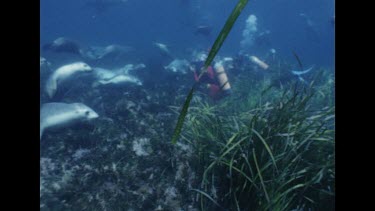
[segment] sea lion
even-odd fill
[[[154,42],[153,45],[157,47],[160,51],[162,55],[166,56],[173,59],[173,57],[170,52],[167,45],[166,45],[162,43]]]
[[[83,62],[76,62],[66,65],[65,65],[59,68],[51,74],[51,75],[47,81],[45,89],[49,97],[52,98],[56,92],[58,84],[59,84],[76,73],[81,72],[85,72],[92,71],[92,68],[87,64]]]
[[[134,83],[138,85],[142,85],[142,82],[137,78],[128,73],[130,72],[130,71],[146,67],[143,63],[135,65],[131,64],[128,64],[121,68],[111,70],[98,67],[93,67],[94,76],[96,80],[95,81],[92,85],[92,87],[95,87],[99,85],[113,84]]]
[[[179,59],[174,59],[169,65],[165,66],[164,65],[164,69],[174,72],[178,72],[184,74],[185,74],[189,71],[190,67],[190,65],[188,61],[184,59],[183,60]]]
[[[133,83],[137,85],[142,85],[142,82],[137,78],[133,76],[129,75],[118,75],[108,80],[99,80],[98,82],[103,85],[112,84],[116,85],[121,84],[129,83]]]
[[[46,129],[53,128],[59,128],[68,126],[73,124],[77,122],[94,119],[100,116],[96,112],[87,106],[81,103],[73,103],[69,104],[65,103],[59,103],[53,102],[55,103],[47,103],[42,105],[40,113],[40,140],[43,134]]]
[[[207,55],[206,51],[195,51],[191,54],[193,54],[192,56],[192,58],[193,56],[192,61],[197,62],[204,62],[207,58],[208,55]]]
[[[94,77],[98,80],[108,80],[118,75],[116,72],[103,68],[97,67],[93,67],[93,69]]]
[[[74,41],[64,37],[60,37],[56,39],[51,43],[48,43],[42,46],[42,49],[47,51],[51,51],[61,53],[61,52],[70,53],[74,54],[83,55],[82,51],[79,45]]]
[[[128,64],[123,67],[116,70],[117,71],[123,74],[129,74],[135,70],[142,69],[146,67],[146,65],[142,63],[134,65],[132,64]]]
[[[115,76],[124,75],[130,75],[130,71],[131,72],[138,69],[144,68],[146,67],[143,63],[135,65],[131,64],[128,64],[121,68],[113,69],[107,69],[99,67],[93,67],[93,69],[94,75],[97,80],[108,80],[115,77]]]
[[[134,51],[134,48],[129,46],[124,46],[113,44],[112,45],[106,46],[102,55],[101,54],[101,58],[106,57],[113,55],[116,56],[120,55],[124,53],[127,53],[131,51]]]
[[[129,46],[123,46],[115,44],[113,44],[105,47],[95,46],[91,47],[91,49],[87,51],[86,51],[84,56],[89,59],[96,60],[100,60],[109,58],[110,59],[117,59],[123,56],[132,51],[134,51],[134,48]]]

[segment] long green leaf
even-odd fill
[[[233,163],[229,163],[222,161],[220,161],[220,163],[228,166],[230,171],[233,169],[239,173],[243,176],[258,189],[258,188],[252,179],[245,173],[236,167],[231,164]]]
[[[270,203],[270,200],[266,189],[264,183],[262,175],[260,170],[258,164],[255,152],[255,149],[253,149],[253,156],[255,165],[258,172],[259,177],[261,182],[262,187],[264,191],[267,202]]]
[[[261,141],[265,147],[271,158],[274,166],[275,166],[276,170],[278,171],[278,170],[275,159],[271,150],[269,146],[260,134],[254,129],[252,129],[252,130]]]
[[[229,17],[219,35],[215,41],[213,45],[205,62],[205,63],[204,67],[199,76],[199,77],[198,81],[202,75],[207,71],[207,68],[211,63],[231,30],[233,26],[239,15],[248,2],[248,0],[239,0],[239,1]],[[182,109],[179,115],[179,116],[172,138],[172,144],[176,144],[177,141],[181,132],[186,115],[196,86],[198,86],[196,82],[191,89],[186,99]]]
[[[292,52],[296,59],[299,65],[300,69],[300,71],[303,71],[303,67],[301,61],[298,56],[293,50]]]
[[[185,117],[186,117],[187,113],[191,100],[193,96],[193,91],[194,93],[195,86],[193,86],[190,91],[186,99],[182,109],[179,116],[174,132],[172,138],[172,143],[175,144],[177,143],[177,139],[178,139],[182,129]]]
[[[200,190],[196,189],[190,189],[197,192],[203,195],[209,199],[216,205],[222,208],[213,198],[206,193]]]
[[[215,57],[232,28],[239,15],[242,11],[248,2],[248,0],[239,0],[239,1],[228,18],[225,24],[220,33],[216,39],[208,55],[201,73],[200,72],[199,78],[206,72],[208,67],[211,63]]]

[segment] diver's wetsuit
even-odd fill
[[[220,87],[217,80],[216,81],[215,73],[211,65],[207,68],[207,72],[203,74],[201,78],[199,79],[199,83],[204,83],[208,85],[209,90],[208,95],[213,99],[218,99],[222,96],[220,92]],[[197,69],[194,69],[194,78],[196,82],[198,82],[199,74],[197,71]],[[203,66],[203,63],[197,63],[196,62],[195,67],[199,67]]]

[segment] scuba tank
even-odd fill
[[[250,56],[250,59],[252,62],[260,67],[265,70],[268,69],[269,65],[259,59],[258,57],[254,56]]]
[[[222,63],[219,62],[215,64],[214,69],[216,77],[220,87],[224,94],[225,93],[230,93],[231,87],[229,82],[228,79],[227,75],[223,66]]]

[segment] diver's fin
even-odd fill
[[[311,71],[315,66],[316,65],[312,65],[312,66],[304,71],[304,73],[307,73]]]
[[[305,74],[309,72],[313,69],[315,65],[312,65],[311,67],[305,70],[301,71],[292,71],[291,70],[292,74],[300,76],[301,75]]]

